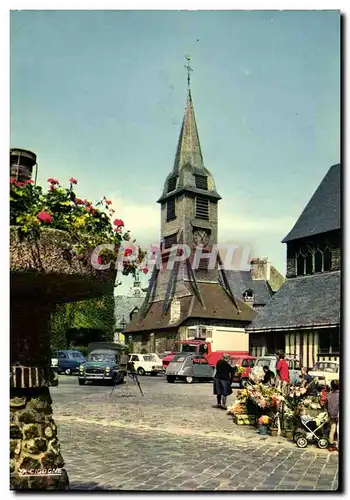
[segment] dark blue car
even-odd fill
[[[58,363],[56,369],[58,373],[64,373],[68,375],[75,372],[79,372],[79,368],[81,364],[85,363],[86,359],[85,358],[80,351],[76,350],[62,350],[54,352],[53,357],[57,359]]]

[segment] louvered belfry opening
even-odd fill
[[[209,220],[209,200],[206,198],[197,195],[196,200],[196,218],[205,219],[205,220]]]
[[[170,221],[175,219],[176,218],[175,203],[175,198],[171,198],[167,200],[167,221]]]
[[[171,248],[172,246],[177,244],[177,233],[174,233],[174,234],[167,236],[164,239],[164,248],[167,249]]]
[[[208,190],[208,180],[206,176],[200,175],[195,175],[195,182],[196,188],[206,190]]]

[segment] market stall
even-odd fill
[[[283,395],[277,388],[270,386],[266,386],[261,383],[259,384],[249,385],[244,389],[238,391],[237,397],[233,406],[228,409],[227,413],[232,416],[235,424],[242,425],[251,425],[259,428],[259,433],[266,435],[277,436],[281,435],[289,439],[295,438],[296,432],[299,431],[299,436],[303,431],[303,422],[309,422],[314,419],[324,412],[322,399],[320,394],[313,395],[309,395],[305,388],[295,387],[291,387],[287,394]],[[323,423],[324,421],[324,416],[320,416]]]

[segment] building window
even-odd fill
[[[171,192],[175,190],[176,186],[177,177],[175,176],[176,177],[171,177],[168,181],[168,186],[167,193]]]
[[[196,188],[202,189],[204,190],[208,190],[208,180],[206,176],[199,175],[195,175],[195,182]]]
[[[313,273],[313,253],[310,251],[309,251],[306,256],[305,263],[305,271],[306,275],[314,274]]]
[[[323,255],[321,251],[322,250],[317,249],[315,253],[314,260],[314,265],[315,273],[318,273],[323,271]]]
[[[196,199],[196,218],[209,220],[209,201],[208,199],[203,197],[197,196]]]
[[[296,261],[297,272],[297,276],[305,275],[305,257],[301,254],[300,253],[297,257]]]
[[[200,258],[198,265],[198,270],[208,270],[208,267],[210,259],[208,258]]]
[[[164,248],[167,249],[172,247],[172,245],[176,245],[177,243],[177,233],[175,233],[171,235],[164,238]]]
[[[319,354],[339,354],[340,348],[340,340],[339,331],[319,331]]]
[[[331,271],[332,265],[332,254],[331,249],[327,248],[324,250],[323,257],[323,270],[324,272]]]
[[[167,222],[172,220],[176,219],[175,204],[175,198],[172,198],[167,201]]]

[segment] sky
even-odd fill
[[[184,55],[191,55],[191,88],[205,166],[211,171],[222,199],[219,203],[219,242],[250,246],[252,257],[266,257],[284,275],[286,247],[280,242],[290,230],[331,165],[340,162],[340,17],[337,11],[27,11],[12,11],[10,18],[10,135],[11,147],[30,149],[38,155],[38,182],[44,185],[48,177],[55,177],[64,185],[71,176],[78,178],[77,196],[97,201],[104,196],[112,200],[116,214],[144,247],[159,242],[160,208],[156,202],[162,191],[165,179],[172,169],[186,100],[187,77]],[[130,288],[131,280],[124,278],[118,294]]]

